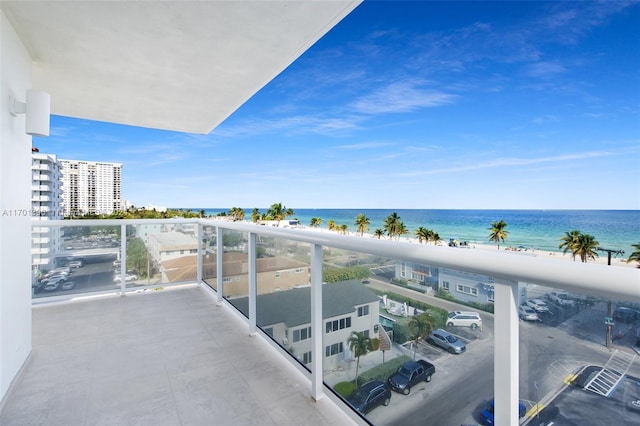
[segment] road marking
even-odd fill
[[[528,417],[532,418],[542,411],[545,407],[545,405],[541,404],[537,403],[539,404],[534,404],[530,410],[524,415],[527,417]]]
[[[564,383],[568,385],[574,384],[573,383],[578,376],[577,374],[571,374],[567,376],[566,376],[564,380]]]

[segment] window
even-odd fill
[[[338,320],[328,321],[326,324],[326,333],[329,333],[333,331],[337,331],[343,329],[352,327],[351,326],[351,318],[350,316]]]
[[[310,350],[309,352],[305,352],[303,355],[303,360],[302,358],[303,364],[308,364],[312,362],[312,353]]]
[[[369,305],[365,305],[365,306],[358,307],[358,317],[369,315]]]
[[[442,288],[448,290],[449,290],[450,286],[449,288],[449,282],[447,281],[443,281],[442,284]]]
[[[307,327],[302,329],[294,330],[293,333],[293,342],[297,342],[303,340],[305,340],[311,338],[311,327]]]
[[[365,330],[361,333],[363,333],[364,337],[369,338],[369,332],[370,330],[368,329],[366,330]]]
[[[336,355],[343,352],[343,344],[344,343],[340,342],[339,343],[333,344],[329,346],[326,346],[325,351],[325,356],[328,357]]]
[[[301,273],[305,271],[305,268],[297,268],[296,270],[295,268],[295,273]]]
[[[463,285],[462,284],[458,284],[456,288],[457,292],[468,294],[473,296],[477,296],[478,292],[477,288],[472,287]]]
[[[276,273],[275,271],[275,277],[277,277],[275,278],[280,277],[280,273],[278,270]]]

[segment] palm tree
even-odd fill
[[[418,227],[415,232],[415,235],[418,239],[419,243],[423,243],[423,241],[428,242],[429,240],[430,233],[431,231],[423,227]]]
[[[631,254],[627,260],[627,263],[634,261],[638,262],[638,266],[636,267],[640,268],[640,243],[636,244],[631,245],[635,248],[635,251],[631,253]]]
[[[599,256],[596,251],[600,244],[596,241],[594,236],[587,234],[580,234],[577,242],[575,248],[575,253],[579,255],[582,262],[586,264],[589,259],[596,260],[594,259]]]
[[[354,224],[357,225],[357,231],[362,237],[365,231],[366,232],[367,232],[369,228],[370,223],[370,219],[368,218],[363,214],[359,214],[356,219]]]
[[[384,231],[381,229],[377,228],[374,232],[374,236],[378,238],[379,239],[384,235]]]
[[[252,210],[251,219],[253,223],[257,223],[260,218],[260,212],[258,208],[255,208]]]
[[[572,252],[574,262],[577,254],[575,250],[579,237],[582,233],[578,230],[574,230],[572,231],[567,231],[561,239],[561,244],[559,245],[559,249],[563,249],[563,253],[567,254],[568,250]]]
[[[419,315],[412,316],[408,324],[409,330],[411,331],[414,342],[414,359],[415,359],[418,341],[425,338],[426,336],[430,334],[433,329],[434,320],[431,315],[425,312]]]
[[[394,236],[397,224],[400,220],[400,218],[397,213],[398,212],[394,212],[385,218],[384,223],[384,229],[387,234],[390,238]]]
[[[328,230],[332,231],[336,229],[336,224],[334,220],[332,219],[330,219],[327,224],[327,226]]]
[[[322,222],[322,219],[318,217],[312,217],[310,221],[310,226],[314,228],[318,227]]]
[[[431,236],[431,240],[433,241],[434,245],[438,245],[437,244],[441,239],[441,238],[438,233],[434,232],[433,233]]]
[[[371,339],[361,332],[353,331],[347,342],[351,351],[356,358],[357,359],[355,379],[356,387],[358,386],[358,377],[359,363],[360,357],[374,350],[375,343],[372,341],[378,339]]]
[[[500,241],[504,241],[506,239],[509,232],[505,230],[507,223],[502,220],[501,221],[492,223],[490,230],[489,240],[497,243],[498,251],[499,247]]]
[[[245,214],[244,210],[238,207],[234,207],[230,209],[229,214],[233,219],[235,221],[240,221],[244,220]]]
[[[340,224],[342,225],[338,225],[337,228],[338,230],[341,234],[346,235],[348,231],[348,225],[344,224]]]
[[[286,219],[286,217],[294,215],[294,211],[293,210],[282,205],[282,203],[273,203],[267,212],[267,216],[269,220],[273,220],[280,221]]]

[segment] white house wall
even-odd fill
[[[32,60],[25,47],[6,18],[3,12],[0,12],[0,106],[1,110],[0,129],[0,342],[0,398],[4,398],[12,382],[25,362],[32,348],[31,337],[31,255],[31,137],[25,134],[25,115],[14,117],[9,114],[8,99],[11,94],[21,101],[25,101],[26,90],[31,88],[31,72]]]

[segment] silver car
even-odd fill
[[[428,343],[439,347],[453,354],[460,354],[466,351],[466,345],[460,340],[452,334],[442,329],[434,330],[428,337],[427,340]]]
[[[526,305],[521,305],[519,308],[519,317],[521,320],[532,321],[538,321],[539,317],[536,311],[532,308]]]

